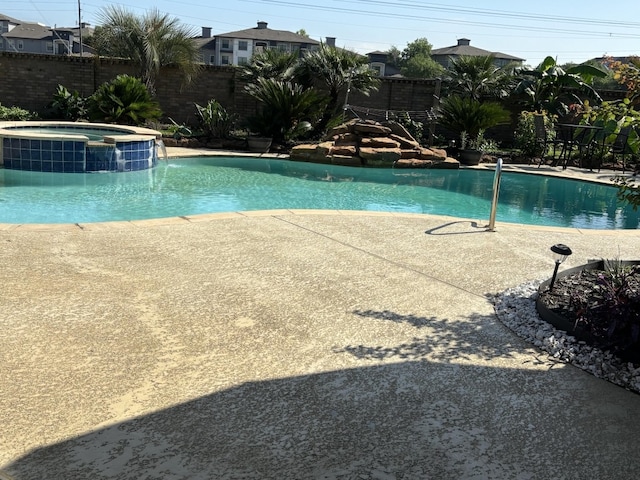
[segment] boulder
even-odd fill
[[[395,122],[384,122],[384,124],[370,120],[353,119],[331,130],[321,143],[315,144],[298,145],[291,150],[290,158],[293,160],[354,166],[374,166],[406,168],[459,168],[459,163],[455,160],[447,157],[446,150],[423,148],[411,135],[405,127]]]
[[[374,137],[370,138],[363,138],[360,143],[361,149],[362,147],[381,148],[392,148],[397,149],[401,147],[400,142],[394,140],[388,137]]]

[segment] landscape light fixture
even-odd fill
[[[555,244],[550,248],[554,255],[555,265],[553,275],[550,283],[549,290],[550,291],[553,289],[557,274],[560,264],[564,262],[568,256],[570,256],[572,253],[571,249],[567,246],[563,244]]]

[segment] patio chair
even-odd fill
[[[612,154],[614,167],[616,163],[616,157],[617,155],[621,156],[622,164],[622,172],[625,173],[626,163],[626,157],[632,153],[632,152],[628,144],[628,140],[631,130],[631,126],[621,128],[614,141],[610,147],[610,153]]]

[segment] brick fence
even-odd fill
[[[135,64],[130,61],[117,59],[69,57],[56,55],[38,55],[19,53],[0,52],[0,104],[7,106],[17,106],[43,114],[60,83],[71,91],[76,90],[83,96],[91,95],[99,85],[114,78],[119,74],[136,74]],[[237,76],[235,67],[203,66],[203,70],[190,85],[182,88],[180,75],[176,68],[166,67],[162,69],[156,83],[156,94],[165,116],[170,117],[179,123],[195,123],[194,102],[204,106],[210,99],[216,99],[229,111],[237,114],[241,120],[256,112],[257,102],[244,92],[244,82]],[[368,96],[353,93],[348,103],[364,108],[384,110],[426,111],[437,105],[437,98],[440,92],[440,80],[394,79],[382,79],[379,89]]]

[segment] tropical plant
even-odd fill
[[[138,75],[149,90],[155,93],[155,81],[161,67],[171,64],[179,69],[183,76],[185,84],[189,83],[199,71],[201,59],[197,45],[194,41],[195,32],[179,23],[178,19],[161,13],[156,9],[149,10],[143,17],[139,17],[120,6],[112,5],[103,9],[100,14],[101,28],[95,32],[93,41],[98,55],[132,59],[139,69]]]
[[[259,78],[270,78],[282,80],[290,80],[293,74],[293,70],[299,58],[296,52],[286,52],[276,49],[267,49],[260,53],[255,54],[247,65],[240,67],[239,74],[240,78],[249,82],[254,82]]]
[[[570,67],[566,71],[558,65],[553,57],[548,56],[534,69],[521,68],[516,70],[517,84],[513,92],[517,94],[523,94],[526,99],[526,105],[528,110],[540,112],[544,111],[561,116],[566,115],[569,111],[569,104],[581,104],[583,97],[600,103],[601,98],[591,84],[593,78],[601,78],[606,76],[606,72],[591,65],[583,64]]]
[[[114,79],[101,85],[88,100],[89,114],[91,120],[134,125],[141,125],[150,120],[157,120],[162,114],[159,104],[151,96],[147,88],[139,79],[126,75],[119,75]]]
[[[459,136],[465,131],[469,138],[477,138],[480,132],[496,125],[507,123],[510,121],[510,113],[497,102],[483,102],[469,97],[465,97],[458,95],[453,95],[444,99],[441,103],[438,109],[439,113],[439,123]]]
[[[218,101],[211,99],[205,107],[201,106],[196,103],[195,106],[200,124],[204,131],[214,138],[228,138],[235,125],[236,119],[235,115],[229,114],[227,111]]]
[[[445,82],[451,92],[469,96],[477,100],[486,97],[505,98],[510,94],[512,87],[512,69],[507,67],[501,68],[495,65],[495,59],[494,55],[484,56],[467,56],[463,55],[452,59],[446,73]]]
[[[86,119],[88,115],[87,98],[81,96],[78,90],[70,91],[64,86],[59,84],[51,102],[48,106],[52,117],[59,119],[74,121]]]
[[[20,107],[15,106],[11,107],[7,107],[0,104],[0,121],[21,121],[34,120],[38,118],[37,113],[29,111]]]
[[[261,103],[261,109],[257,114],[249,118],[249,128],[251,132],[256,133],[262,136],[272,137],[274,143],[284,143],[300,136],[309,131],[322,113],[325,100],[314,89],[306,89],[297,84],[274,79],[259,78],[256,82],[246,86],[247,93]]]
[[[297,65],[294,72],[294,81],[306,88],[315,88],[326,95],[327,99],[322,117],[314,129],[318,134],[324,131],[332,118],[340,114],[342,105],[338,101],[347,93],[347,89],[367,95],[372,91],[377,89],[379,80],[369,66],[367,58],[356,53],[343,49],[321,44],[317,50],[306,52]]]

